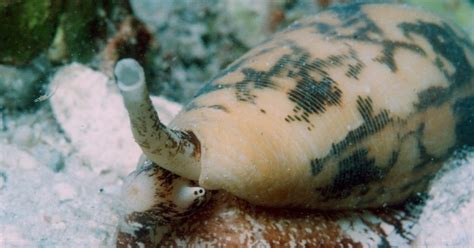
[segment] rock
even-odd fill
[[[131,10],[128,1],[121,1],[115,0],[104,3],[91,0],[75,1],[45,0],[43,1],[1,1],[0,6],[0,33],[7,34],[0,44],[0,63],[15,65],[26,65],[34,58],[46,52],[50,61],[56,63],[61,63],[73,60],[84,62],[88,61],[96,54],[99,47],[99,41],[106,41],[108,34],[115,31],[114,24],[121,21],[124,17],[130,14]]]
[[[45,73],[49,68],[49,64],[44,57],[39,57],[33,61],[31,65],[19,67],[0,65],[0,89],[0,105],[7,109],[24,109],[32,106],[40,95],[40,90],[45,80]]]
[[[118,60],[122,58],[133,58],[144,64],[146,56],[145,56],[152,42],[152,35],[141,21],[134,17],[128,16],[119,24],[117,32],[108,40],[105,48],[102,54],[102,58],[101,71],[105,73],[108,77],[113,77],[113,67]]]
[[[99,2],[91,0],[83,0],[81,1],[64,1],[58,23],[54,39],[48,51],[48,58],[53,62],[58,63],[62,63],[70,61],[89,62],[96,54],[100,47],[100,41],[104,41],[108,38],[108,34],[115,32],[114,24],[120,21],[131,12],[127,1],[121,1]]]
[[[104,30],[101,32],[96,22],[100,19],[97,12],[102,7],[97,5],[91,0],[86,0],[82,1],[69,1],[63,2],[62,10],[58,19],[58,23],[53,41],[48,51],[48,58],[53,62],[59,63],[72,60],[77,61],[85,61],[90,59],[94,53],[96,46],[95,41],[97,37],[103,36]]]

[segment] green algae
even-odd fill
[[[0,4],[0,32],[2,39],[0,43],[0,63],[15,64],[25,64],[38,55],[42,51],[49,46],[55,34],[61,2],[60,0],[43,1],[7,1]]]

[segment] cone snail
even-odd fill
[[[229,66],[203,87],[167,127],[162,124],[150,101],[146,87],[143,70],[135,60],[123,59],[116,64],[115,73],[130,119],[134,137],[146,157],[139,168],[129,176],[124,186],[124,198],[131,212],[152,213],[155,217],[164,214],[167,219],[188,214],[204,203],[209,190],[224,190],[253,204],[262,206],[322,209],[340,209],[371,208],[401,203],[411,195],[424,191],[442,163],[456,147],[474,144],[474,45],[462,31],[433,14],[405,5],[383,4],[351,4],[328,9],[315,16],[297,22],[258,46]]]

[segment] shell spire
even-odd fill
[[[200,143],[196,136],[190,131],[173,130],[168,128],[160,122],[159,116],[153,106],[146,86],[143,68],[134,59],[123,59],[118,61],[115,67],[115,76],[127,110],[128,111],[134,138],[148,158],[160,166],[180,176],[193,180],[198,180],[200,173]]]

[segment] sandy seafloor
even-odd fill
[[[56,74],[51,84],[53,95],[46,101],[40,103],[35,113],[1,117],[3,129],[0,138],[0,247],[114,247],[114,238],[121,210],[119,195],[124,176],[133,169],[140,153],[132,138],[126,114],[115,84],[104,75],[77,63],[65,67]],[[413,246],[422,247],[427,246],[474,247],[474,151],[460,151],[446,166],[444,170],[435,181],[428,200],[418,221],[413,228]],[[160,98],[153,98],[165,124],[180,109],[180,105]]]

